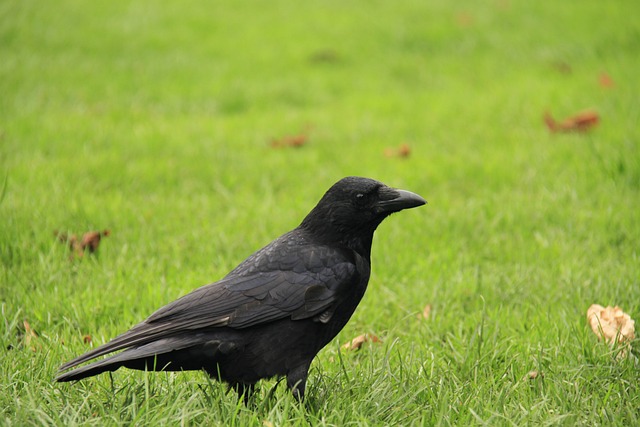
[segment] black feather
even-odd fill
[[[370,252],[373,233],[382,220],[392,212],[425,204],[424,200],[413,193],[389,188],[376,181],[365,178],[348,177],[331,187],[298,228],[283,235],[249,257],[220,281],[201,287],[158,310],[145,320],[111,341],[61,366],[59,370],[64,371],[101,356],[122,350],[119,354],[58,375],[56,381],[71,381],[124,367],[151,370],[204,370],[214,377],[228,382],[238,390],[251,390],[256,382],[263,378],[285,375],[289,386],[297,397],[303,397],[308,368],[313,358],[345,325],[363,296],[370,276]]]

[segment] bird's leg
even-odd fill
[[[293,395],[298,401],[302,401],[304,398],[307,377],[308,375],[309,364],[305,364],[289,371],[287,375],[287,384]]]
[[[238,395],[238,399],[243,399],[245,405],[249,405],[249,401],[254,392],[255,388],[255,384],[236,383],[232,385],[232,387]]]

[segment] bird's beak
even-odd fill
[[[408,191],[399,189],[387,188],[380,189],[380,200],[376,206],[377,213],[391,213],[406,209],[417,207],[427,203],[425,199],[415,193]]]

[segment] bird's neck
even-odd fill
[[[365,239],[360,238],[347,241],[345,246],[352,250],[356,252],[364,258],[370,263],[371,259],[371,249],[372,245],[373,233],[372,233]]]
[[[345,248],[354,251],[370,262],[371,250],[374,230],[370,230],[355,232],[351,232],[344,230],[337,231],[331,227],[321,225],[313,226],[308,226],[308,224],[302,224],[299,228],[313,236],[313,241],[330,246],[336,246]]]

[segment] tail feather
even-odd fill
[[[221,344],[220,340],[205,340],[200,333],[185,337],[175,337],[161,339],[139,347],[130,348],[120,353],[107,358],[61,374],[54,379],[58,382],[64,382],[78,380],[109,371],[114,371],[124,366],[133,369],[156,371],[165,370],[195,370],[204,368],[196,361],[205,359],[214,363]],[[61,367],[60,371],[66,370],[65,366],[73,366],[83,362],[73,363],[69,362]],[[94,357],[85,358],[85,354],[73,360],[88,360]],[[199,357],[204,354],[206,358]]]
[[[110,371],[114,371],[120,368],[123,364],[122,362],[118,363],[114,359],[120,355],[116,355],[111,357],[61,374],[56,377],[54,381],[61,382],[65,382],[78,380],[97,375],[104,372]]]
[[[168,325],[162,324],[155,325],[144,322],[142,322],[129,330],[110,341],[86,353],[81,355],[62,365],[59,369],[61,371],[74,367],[95,358],[123,349],[143,346],[150,343],[161,341],[173,332],[171,332]]]

